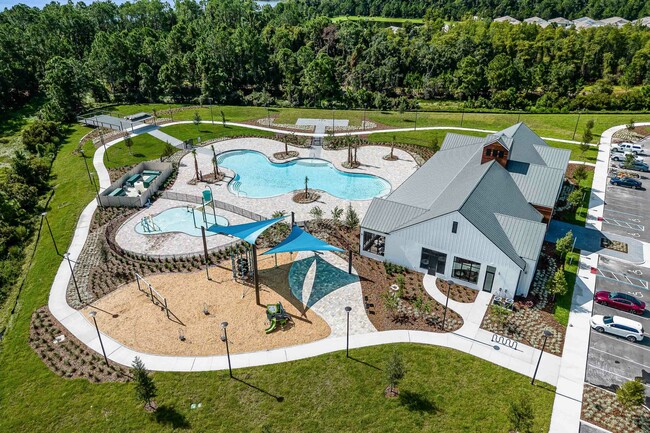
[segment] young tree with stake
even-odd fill
[[[387,360],[385,366],[385,377],[388,383],[388,386],[385,391],[385,395],[388,397],[395,397],[399,392],[396,388],[405,375],[406,371],[402,358],[398,352],[394,351]]]
[[[144,408],[147,410],[155,410],[156,406],[153,400],[157,394],[157,389],[152,377],[151,377],[146,369],[144,364],[140,358],[136,357],[132,364],[131,373],[134,379],[136,398],[140,401],[144,403]]]

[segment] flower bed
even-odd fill
[[[476,299],[478,295],[478,290],[471,289],[465,286],[461,285],[455,283],[441,278],[437,278],[436,281],[437,288],[443,293],[446,294],[448,293],[449,298],[457,302],[464,303],[473,303]]]
[[[626,410],[623,405],[619,403],[615,394],[587,383],[584,387],[581,417],[584,420],[608,430],[613,433],[640,433],[642,430],[638,424],[642,416],[650,417],[650,410],[642,407],[634,409]]]

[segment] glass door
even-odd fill
[[[490,292],[492,291],[492,288],[496,271],[496,268],[492,266],[487,266],[486,271],[483,288],[483,291]]]

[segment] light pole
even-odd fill
[[[365,131],[366,123],[366,113],[367,107],[364,103],[363,119],[362,123],[362,127],[363,131]]]
[[[227,330],[228,322],[222,322],[221,324],[222,332],[221,339],[224,343],[225,342],[227,354],[228,365],[230,378],[233,378],[229,351],[229,347],[227,335]]]
[[[96,315],[97,313],[96,311],[92,311],[89,313],[93,320],[97,333],[102,351],[107,367],[109,363],[103,343],[96,319]]]
[[[213,98],[209,97],[210,111],[211,117],[211,121],[214,126],[213,110],[212,109],[212,99]]]
[[[351,307],[347,306],[346,305],[345,309],[347,317],[347,321],[346,340],[346,358],[349,358],[349,341],[350,321],[350,315]]]
[[[92,179],[88,164],[87,165],[86,157],[85,153],[83,149],[80,149],[80,153],[84,161],[88,176],[91,184],[95,184],[94,183]]]
[[[553,334],[548,330],[544,330],[543,335],[544,340],[543,341],[542,349],[541,349],[539,358],[531,381],[531,385],[533,385],[535,380],[538,369],[541,361],[542,355],[544,352],[545,347],[548,337],[551,337]]]
[[[56,254],[60,255],[52,230],[47,217],[47,212],[43,212],[41,215],[42,217],[45,221],[50,235],[55,248]]]
[[[446,300],[445,304],[445,308],[443,316],[442,328],[443,332],[445,330],[445,326],[447,311],[448,307],[449,293],[449,286],[447,286]]]
[[[67,252],[65,253],[64,254],[64,258],[67,260],[71,274],[75,288],[76,292],[78,296],[78,300],[82,305],[83,303],[77,283],[74,273],[70,258],[70,254]]]

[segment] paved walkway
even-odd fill
[[[164,132],[159,129],[153,129],[146,132],[149,133],[148,134],[157,138],[162,141],[170,144],[175,147],[180,148],[184,147],[183,141],[176,138]]]

